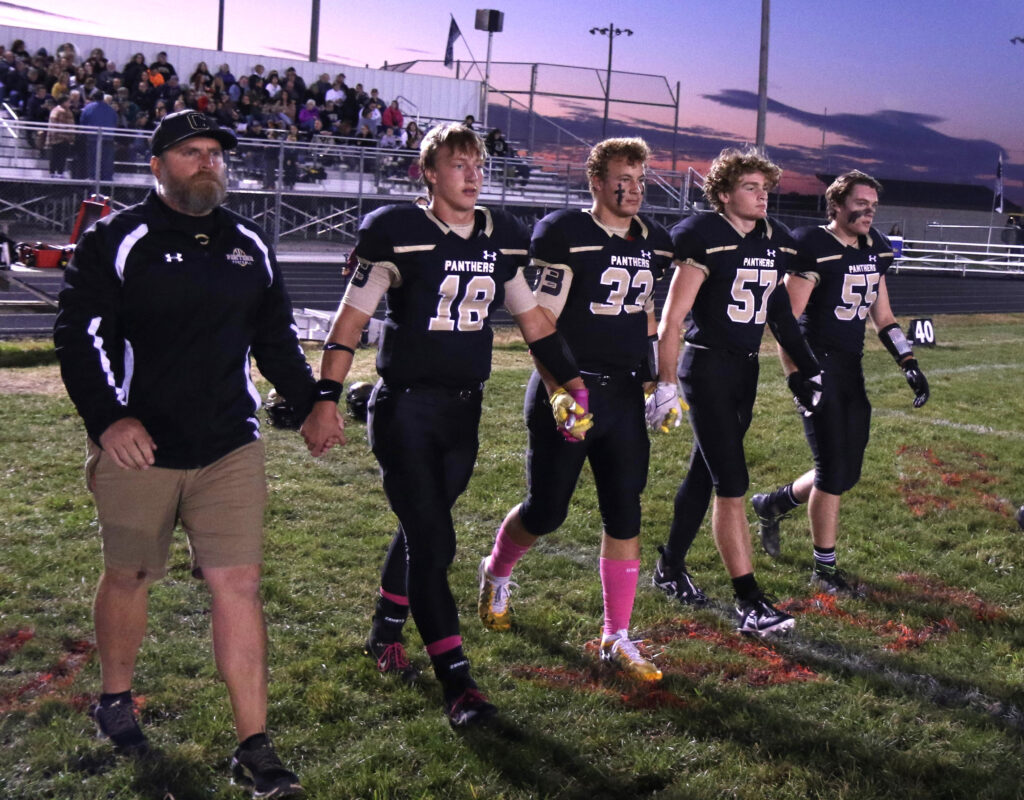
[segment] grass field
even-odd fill
[[[520,500],[524,485],[522,395],[528,373],[525,349],[507,338],[496,348],[475,478],[455,509],[460,549],[450,577],[462,612],[465,644],[481,686],[502,711],[498,725],[463,735],[453,734],[440,712],[440,690],[432,675],[411,688],[380,676],[362,652],[382,558],[394,527],[360,423],[349,424],[350,445],[314,463],[294,433],[266,428],[270,488],[264,589],[271,645],[271,730],[286,762],[299,770],[311,798],[852,798],[1024,798],[1024,535],[1012,517],[1024,497],[1024,315],[937,318],[938,348],[917,353],[932,386],[932,400],[921,410],[891,359],[871,336],[864,365],[875,414],[863,480],[843,501],[839,562],[869,586],[866,598],[834,601],[813,596],[807,584],[811,559],[806,517],[797,513],[783,523],[783,556],[774,563],[756,548],[757,577],[798,619],[794,635],[761,643],[736,637],[725,614],[732,591],[705,524],[690,557],[691,571],[717,603],[698,612],[672,605],[648,585],[658,545],[664,538],[692,439],[687,427],[654,438],[643,528],[643,570],[633,623],[667,676],[655,688],[637,688],[602,670],[593,651],[602,613],[597,564],[600,523],[591,478],[585,472],[568,521],[520,562],[511,633],[485,633],[475,615],[475,570],[506,510]],[[44,343],[0,343],[3,434],[0,457],[0,798],[96,798],[211,799],[241,796],[226,778],[233,741],[228,702],[209,653],[209,596],[189,574],[186,549],[174,548],[169,577],[151,593],[150,626],[135,680],[143,721],[160,755],[142,764],[120,761],[96,738],[84,710],[99,682],[89,610],[101,562],[94,510],[82,477],[84,430],[57,379],[52,348]],[[764,491],[805,471],[811,459],[773,354],[766,346],[755,419],[747,441],[753,491]],[[360,351],[353,378],[372,377],[372,353]],[[426,668],[420,639],[409,625],[410,653]]]

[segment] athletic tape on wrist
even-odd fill
[[[908,357],[913,357],[913,350],[903,331],[897,323],[892,323],[878,332],[879,339],[898,364]]]

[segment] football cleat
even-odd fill
[[[639,651],[635,642],[629,639],[627,631],[621,630],[616,634],[604,635],[601,642],[600,651],[601,660],[611,665],[629,677],[636,680],[653,682],[661,680],[663,676],[661,670],[650,660],[644,657]]]
[[[863,591],[860,586],[850,583],[845,572],[833,566],[829,567],[817,564],[811,574],[809,584],[820,592],[832,595],[840,594],[855,597],[863,596]]]
[[[96,724],[98,733],[110,739],[114,746],[115,751],[119,754],[134,757],[144,757],[149,751],[148,740],[138,723],[132,702],[119,700],[107,705],[95,704],[89,710],[89,715]]]
[[[447,703],[445,710],[450,725],[454,728],[463,728],[483,723],[495,716],[497,712],[497,708],[487,700],[485,696],[475,688],[469,688],[464,691],[455,699]]]
[[[658,550],[662,554],[659,558],[652,577],[652,584],[665,593],[668,597],[673,598],[686,605],[701,607],[707,604],[708,597],[694,582],[684,566],[676,566],[667,564],[664,554],[664,547],[659,545]]]
[[[485,556],[480,562],[478,574],[479,584],[478,613],[485,628],[492,631],[508,631],[511,627],[511,616],[509,608],[509,602],[512,588],[519,588],[517,584],[508,579],[498,579],[488,573],[486,567],[487,560]]]
[[[254,798],[279,798],[303,796],[304,791],[296,775],[284,767],[266,734],[258,734],[257,746],[237,747],[233,754],[230,767],[234,782],[238,785],[248,788]],[[250,741],[256,737],[250,737]]]
[[[788,512],[780,514],[774,513],[774,509],[769,503],[769,494],[754,494],[751,499],[752,506],[758,518],[759,534],[764,551],[772,558],[778,558],[781,552],[779,533],[779,522],[787,516]]]
[[[408,684],[413,684],[419,677],[420,671],[409,659],[403,643],[399,640],[390,642],[373,640],[372,635],[367,641],[364,647],[364,652],[376,660],[377,668],[382,674],[397,674]]]
[[[773,633],[778,633],[792,629],[795,624],[794,618],[790,615],[775,608],[766,596],[762,595],[751,601],[737,601],[736,609],[737,631],[743,634],[755,635],[763,637]]]

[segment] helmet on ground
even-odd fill
[[[360,381],[351,384],[346,395],[346,403],[349,414],[357,420],[366,421],[368,413],[368,405],[370,397],[374,387],[370,382]]]
[[[272,388],[267,396],[264,406],[267,413],[268,422],[274,427],[289,429],[299,429],[301,422],[294,409],[288,401]]]

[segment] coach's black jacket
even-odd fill
[[[110,424],[124,417],[138,417],[156,443],[156,466],[174,468],[199,468],[258,438],[260,398],[249,374],[250,352],[265,377],[305,415],[314,381],[298,343],[290,302],[266,235],[234,212],[219,207],[209,218],[195,219],[175,213],[152,192],[145,201],[99,221],[81,240],[65,275],[54,335],[64,383],[94,442]]]

